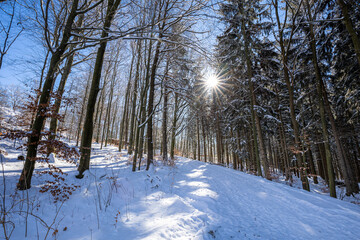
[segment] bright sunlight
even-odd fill
[[[218,86],[219,82],[219,81],[216,75],[210,74],[212,75],[210,75],[205,79],[205,83],[208,88],[214,88]]]

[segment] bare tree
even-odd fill
[[[71,37],[72,28],[75,19],[79,12],[78,11],[79,0],[74,0],[70,6],[69,13],[65,24],[60,43],[56,49],[52,50],[52,55],[42,91],[40,98],[36,115],[34,122],[31,129],[32,132],[28,140],[28,149],[24,167],[21,174],[17,187],[20,190],[25,190],[31,188],[31,180],[33,172],[35,167],[35,163],[37,155],[37,149],[46,117],[45,112],[46,114],[50,99],[50,94],[54,84],[55,80],[55,75],[57,71],[58,66],[62,59],[61,59],[67,48],[68,43]],[[47,1],[47,6],[50,4],[50,0]]]
[[[4,57],[8,52],[10,48],[17,39],[24,29],[20,21],[16,23],[15,22],[16,18],[15,18],[17,1],[15,0],[8,0],[0,6],[0,15],[2,16],[0,19],[0,39],[2,39],[0,43],[0,69],[1,69],[3,62]]]

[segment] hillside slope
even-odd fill
[[[132,172],[125,152],[119,154],[114,146],[100,150],[96,144],[92,157],[91,169],[82,180],[75,179],[76,166],[54,159],[54,164],[68,173],[65,180],[69,184],[73,183],[80,186],[63,205],[59,202],[53,204],[50,193],[39,193],[39,188],[49,176],[35,174],[32,187],[28,192],[30,201],[23,201],[14,208],[23,212],[19,214],[13,208],[8,218],[16,225],[11,239],[24,239],[25,233],[26,208],[33,209],[32,214],[27,217],[27,239],[44,239],[47,229],[42,221],[51,227],[48,234],[48,239],[54,238],[53,234],[55,229],[57,239],[360,239],[360,207],[343,201],[293,188],[282,184],[271,182],[261,178],[230,169],[182,158],[176,161],[176,167],[157,166],[148,171]],[[6,149],[9,154],[5,156],[4,171],[6,178],[6,204],[26,198],[26,192],[19,192],[16,198],[10,196],[14,191],[17,179],[21,170],[22,162],[15,160],[18,152],[12,149],[10,143],[2,142],[1,146]],[[4,191],[3,182],[1,182],[0,191]],[[4,233],[0,231],[0,239]],[[38,164],[37,169],[42,169]]]

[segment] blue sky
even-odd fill
[[[2,67],[0,70],[0,86],[14,85],[23,86],[31,79],[33,80],[39,78],[38,76],[41,70],[41,66],[44,60],[44,50],[38,38],[42,36],[34,36],[35,33],[30,29],[25,29],[9,50],[4,58]],[[198,31],[208,32],[202,36],[198,36],[202,41],[201,46],[210,50],[216,42],[216,35],[221,34],[221,24],[219,25],[216,19],[210,19],[212,18],[204,20],[206,21],[200,20],[196,25],[197,32]],[[16,34],[18,30],[16,23],[12,32]],[[6,22],[6,19],[2,18],[0,13],[0,22]]]
[[[8,52],[4,57],[2,68],[0,70],[0,84],[4,86],[5,85],[22,85],[27,79],[34,78],[34,72],[30,71],[31,67],[29,63],[34,57],[36,53],[39,57],[38,61],[42,62],[43,60],[42,56],[38,53],[42,51],[38,47],[26,34],[21,34],[11,47]],[[38,51],[35,50],[38,49]]]

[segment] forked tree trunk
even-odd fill
[[[51,118],[49,130],[50,132],[49,140],[55,140],[56,134],[57,134],[58,122],[58,115],[60,110],[61,104],[62,99],[65,88],[66,83],[71,71],[75,54],[76,53],[72,53],[67,59],[64,68],[62,76],[57,91],[57,97],[54,104],[54,108],[53,115],[56,115]],[[76,25],[81,28],[84,17],[84,14],[83,14],[81,15],[80,15]],[[54,152],[54,144],[50,144],[48,147],[47,152],[47,153],[49,157],[50,153]],[[71,45],[69,52],[70,51],[74,49],[76,45]],[[74,41],[78,41],[78,37],[74,37]]]
[[[294,94],[294,87],[290,80],[290,76],[288,66],[288,61],[287,52],[285,46],[283,34],[284,29],[282,28],[286,25],[281,25],[278,10],[278,2],[279,1],[275,0],[275,10],[277,22],[279,33],[279,40],[281,56],[284,78],[288,90],[289,96],[289,104],[292,127],[294,131],[295,149],[294,149],[297,162],[300,168],[300,174],[302,182],[302,186],[304,190],[310,191],[310,189],[307,177],[307,171],[305,167],[305,163],[304,163],[300,153],[302,148],[302,144],[301,142],[299,129],[299,125],[296,119],[295,105]],[[289,41],[291,42],[292,34]],[[284,17],[287,18],[287,16]]]
[[[62,39],[58,47],[52,55],[49,67],[40,98],[38,108],[28,141],[28,149],[24,167],[18,182],[17,187],[20,190],[25,190],[31,188],[31,180],[33,172],[35,167],[35,163],[37,155],[37,150],[43,127],[46,117],[44,113],[49,105],[51,91],[55,81],[55,73],[57,72],[58,66],[65,51],[69,40],[71,36],[72,27],[74,23],[74,20],[77,15],[77,11],[79,0],[73,0],[70,12],[65,24]]]

